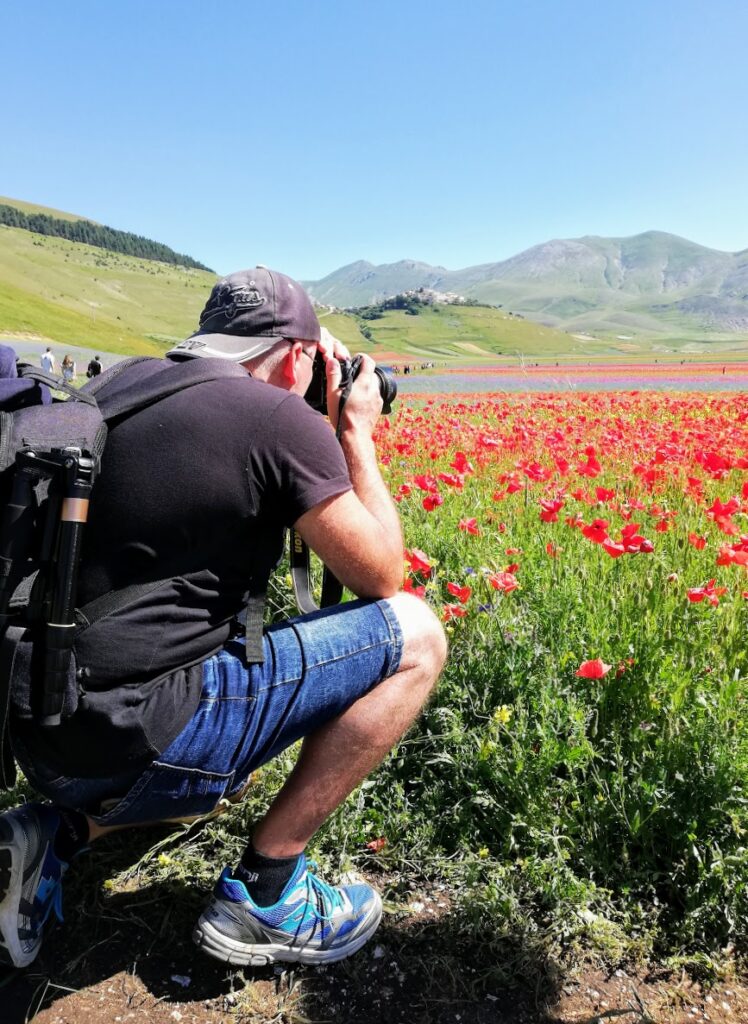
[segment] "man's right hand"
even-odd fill
[[[351,430],[364,433],[367,437],[371,437],[382,410],[382,400],[379,379],[375,372],[375,362],[370,356],[361,354],[361,366],[344,406],[341,433]],[[338,359],[333,358],[326,361],[328,415],[334,428],[338,429],[338,416],[342,370]]]

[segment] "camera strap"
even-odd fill
[[[319,606],[312,594],[310,568],[310,552],[308,546],[296,529],[292,528],[290,532],[289,558],[291,578],[297,607],[303,615],[340,603],[342,598],[343,586],[326,565],[323,570],[322,586]],[[338,409],[338,422],[336,430],[336,438],[340,441],[343,410],[353,385],[352,376],[341,391]]]

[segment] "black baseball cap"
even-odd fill
[[[301,285],[284,274],[258,266],[253,269],[232,273],[216,283],[201,314],[198,331],[169,351],[167,355],[174,358],[188,358],[196,356],[230,359],[241,362],[267,351],[282,337],[317,342],[320,338],[320,326],[311,301]]]

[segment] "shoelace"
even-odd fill
[[[306,882],[310,903],[313,895],[317,904],[317,911],[320,919],[326,921],[332,920],[332,913],[336,907],[343,908],[343,900],[341,892],[336,888],[326,883],[314,873],[318,864],[313,860],[308,860],[307,865],[307,877]],[[329,913],[325,912],[329,907]]]

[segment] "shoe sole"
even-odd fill
[[[225,963],[232,965],[259,967],[275,963],[295,963],[307,965],[317,965],[337,962],[354,954],[372,937],[380,922],[382,915],[382,903],[377,893],[377,905],[366,922],[366,927],[347,945],[331,949],[302,948],[279,944],[267,943],[247,944],[226,936],[202,915],[193,931],[192,938],[196,945],[205,953]]]
[[[40,941],[29,951],[23,950],[18,937],[18,911],[23,885],[23,866],[25,853],[22,840],[18,834],[22,829],[7,819],[0,822],[0,964],[17,968],[24,968],[34,960],[39,950]]]

